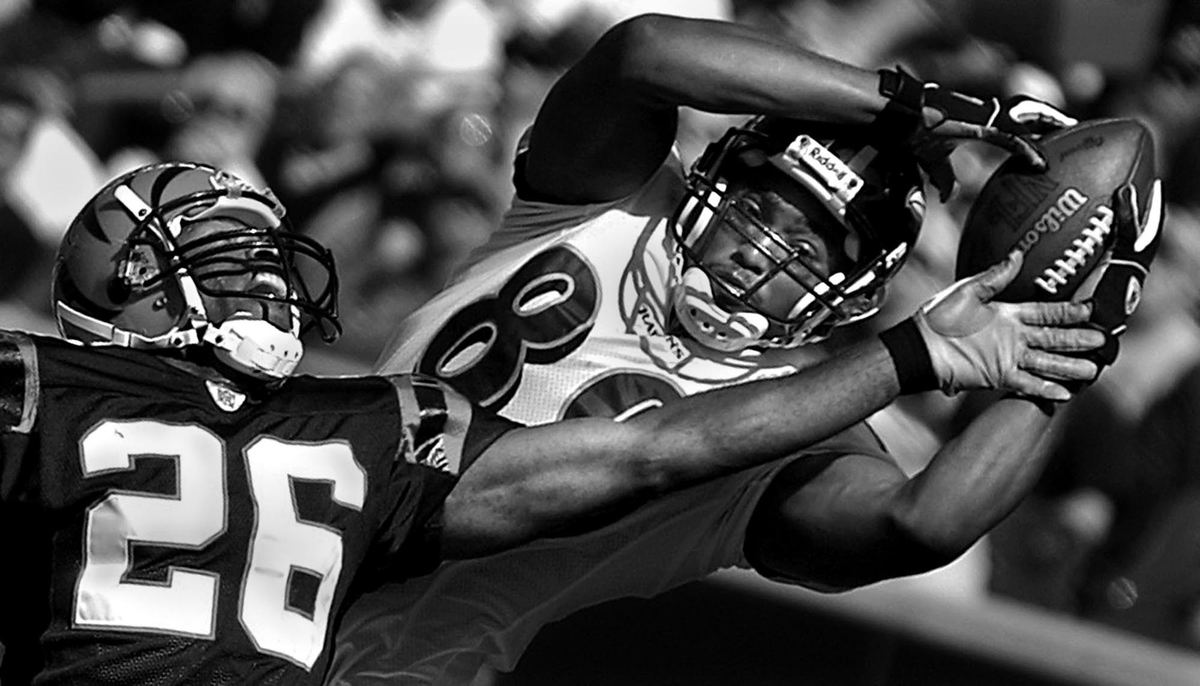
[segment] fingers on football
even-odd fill
[[[1010,284],[1019,272],[1023,259],[1023,254],[1018,250],[1012,250],[1005,259],[994,264],[986,270],[973,277],[972,285],[981,301],[989,301],[998,293]]]
[[[1156,179],[1153,183],[1145,223],[1141,229],[1134,245],[1134,252],[1142,254],[1147,261],[1152,260],[1157,251],[1162,234],[1162,226],[1165,216],[1165,209],[1162,196],[1162,179]]]
[[[1072,352],[1079,352],[1097,349],[1103,346],[1105,342],[1105,335],[1097,329],[1081,327],[1071,328],[1045,327],[1033,327],[1028,330],[1026,337],[1029,347],[1045,351]]]
[[[1021,395],[1055,401],[1066,401],[1071,399],[1072,395],[1068,389],[1057,383],[1024,371],[1018,370],[1009,375],[1007,382],[1009,389]]]
[[[997,135],[993,142],[1007,149],[1023,161],[1034,171],[1044,171],[1048,165],[1045,157],[1036,144],[1023,137],[1012,134],[1001,133]]]
[[[1138,198],[1136,190],[1132,183],[1126,183],[1119,187],[1114,194],[1113,205],[1116,222],[1121,229],[1118,233],[1118,239],[1131,234],[1135,236],[1138,232],[1136,212]]]
[[[1013,120],[1026,125],[1035,133],[1047,133],[1051,131],[1076,125],[1078,120],[1066,114],[1049,104],[1032,98],[1022,98],[1011,104],[1008,110],[1009,115]]]
[[[1094,380],[1100,371],[1095,361],[1087,359],[1056,354],[1038,350],[1029,349],[1024,352],[1020,365],[1020,370],[1034,375],[1044,380],[1059,381],[1079,381],[1088,382]]]
[[[1023,303],[1011,305],[1016,309],[1017,319],[1024,324],[1038,326],[1066,326],[1088,322],[1091,314],[1092,306],[1090,302],[1045,302]]]
[[[1154,180],[1149,199],[1140,198],[1133,183],[1127,183],[1118,188],[1113,197],[1113,205],[1116,223],[1118,228],[1115,247],[1119,249],[1120,257],[1129,257],[1136,254],[1138,260],[1148,264],[1153,257],[1160,234],[1164,211],[1161,194],[1161,180]],[[1146,203],[1144,223],[1139,222],[1143,203]]]

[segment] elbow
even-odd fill
[[[611,64],[610,75],[626,86],[641,91],[654,92],[657,87],[657,82],[664,72],[663,67],[668,56],[667,52],[672,32],[670,25],[679,19],[663,15],[645,14],[625,20],[611,28],[598,42],[597,47]]]
[[[893,559],[897,565],[896,576],[918,574],[934,570],[947,565],[961,556],[980,538],[961,529],[952,522],[940,522],[902,517],[893,517],[890,522]]]

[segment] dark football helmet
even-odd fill
[[[672,283],[675,313],[688,333],[709,347],[727,352],[750,347],[792,347],[825,338],[835,326],[863,319],[878,311],[886,284],[902,266],[917,239],[925,211],[924,185],[915,157],[901,149],[883,149],[864,137],[863,131],[842,126],[758,116],[729,130],[697,159],[688,176],[686,192],[671,223],[678,251]],[[827,271],[789,243],[777,228],[767,225],[734,189],[751,174],[767,172],[780,177],[817,200],[817,205],[832,217],[840,235],[827,239],[842,256],[840,269]],[[731,280],[704,257],[707,244],[723,232],[735,232],[733,239],[754,247],[770,266],[751,282]],[[755,293],[780,274],[801,284],[804,294],[784,310],[769,311],[756,302]]]
[[[336,311],[337,279],[331,252],[310,238],[290,231],[284,220],[284,209],[269,189],[256,189],[238,177],[204,164],[168,162],[145,166],[119,176],[103,187],[81,210],[69,226],[59,248],[53,276],[52,301],[59,328],[65,338],[84,343],[106,343],[141,349],[182,349],[208,345],[220,361],[255,378],[282,379],[291,375],[303,354],[302,333],[313,326],[330,343],[340,334]],[[210,298],[263,304],[213,322],[203,296]],[[249,276],[269,279],[279,286],[272,289],[233,289],[228,285]],[[284,329],[266,320],[266,305],[289,312],[290,325]]]

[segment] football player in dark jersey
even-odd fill
[[[479,409],[435,379],[409,375],[327,379],[292,375],[304,351],[300,336],[308,327],[336,338],[336,273],[327,249],[287,229],[275,196],[207,165],[171,162],[141,168],[113,179],[82,209],[63,237],[53,280],[54,311],[65,340],[11,331],[0,332],[0,496],[8,527],[29,526],[26,549],[5,549],[5,565],[48,569],[47,589],[11,588],[47,610],[45,625],[25,628],[41,632],[38,683],[235,684],[318,683],[326,672],[331,634],[351,587],[427,572],[443,558],[476,556],[612,517],[656,494],[791,453],[839,427],[796,421],[790,406],[802,382],[786,379],[740,386],[617,422],[593,417],[526,429]],[[1015,345],[1025,352],[1081,349],[1100,344],[1098,333],[1072,328]],[[882,395],[894,393],[901,371],[881,344],[868,352]],[[1088,314],[1085,306],[1055,305],[1020,311],[1040,323],[1078,323]],[[1091,362],[1055,357],[1061,379],[1090,379],[1097,371]],[[962,347],[992,357],[997,329],[985,327],[983,336],[963,336]],[[947,296],[951,302],[979,304],[986,283],[970,282]],[[1002,335],[1010,344],[1030,332],[1004,315]],[[918,373],[931,374],[929,355],[919,346]]]

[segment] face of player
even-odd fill
[[[277,298],[289,296],[289,286],[277,269],[267,267],[283,263],[277,249],[265,247],[248,236],[231,236],[222,242],[226,249],[218,259],[192,269],[192,275],[201,286],[201,295],[209,320],[214,323],[222,322],[234,315],[265,320],[283,331],[290,331],[292,318],[291,307],[287,303],[252,297],[213,296],[205,293],[204,289]],[[191,225],[185,233],[180,247],[186,250],[189,245],[215,235],[245,228],[239,223],[222,218]],[[223,273],[236,266],[236,273]]]
[[[797,303],[827,275],[848,269],[849,259],[842,248],[847,231],[814,196],[780,173],[764,169],[734,185],[732,206],[712,233],[701,254],[704,261],[722,279],[764,312],[779,319],[788,319]],[[745,305],[717,290],[717,302],[729,310],[746,310]],[[781,271],[778,264],[786,265]]]

